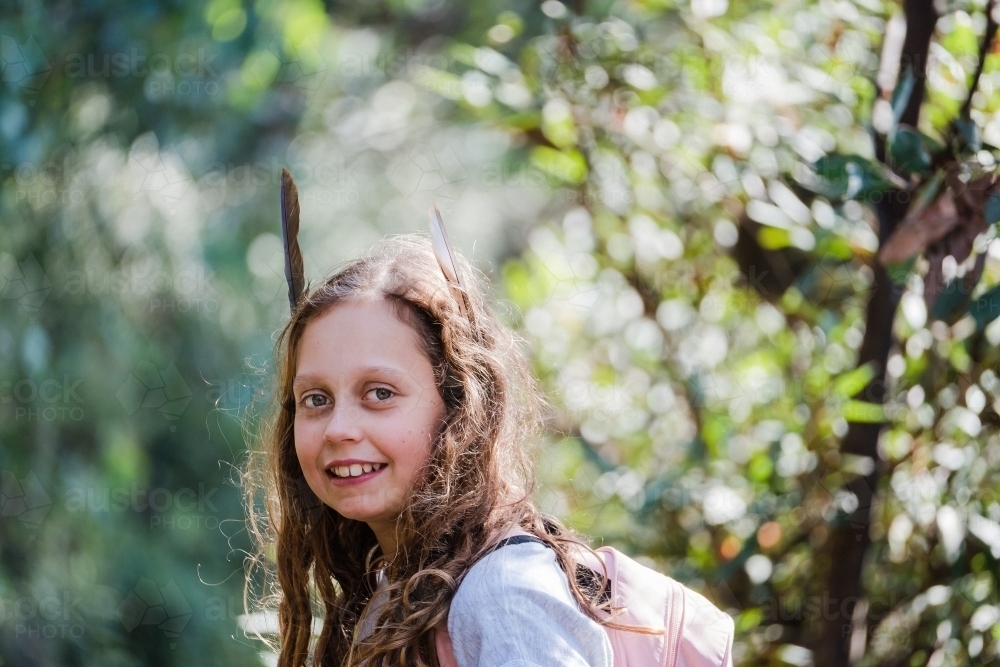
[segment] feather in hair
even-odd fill
[[[430,236],[434,252],[443,274],[463,315],[469,318],[469,310],[464,289],[462,284],[456,259],[442,217],[438,208],[432,204],[429,209],[430,227]]]
[[[284,247],[285,272],[291,309],[293,313],[304,290],[305,282],[304,263],[298,241],[300,209],[297,188],[290,172],[286,168],[282,168],[281,175],[281,201],[282,231]]]

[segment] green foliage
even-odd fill
[[[497,263],[498,286],[513,305],[554,408],[554,436],[541,454],[538,502],[580,530],[623,549],[701,591],[736,618],[738,665],[806,664],[822,626],[847,612],[823,605],[832,534],[858,507],[857,485],[875,468],[882,472],[870,509],[863,664],[985,664],[999,654],[1000,483],[1000,305],[999,200],[990,192],[962,220],[982,218],[988,231],[965,229],[969,261],[928,252],[888,269],[902,295],[887,370],[857,363],[879,248],[877,209],[893,199],[925,208],[996,165],[1000,106],[997,95],[976,96],[968,119],[954,117],[969,91],[983,3],[952,4],[937,26],[920,127],[899,125],[915,81],[906,67],[889,100],[875,95],[881,43],[895,4],[793,1],[772,5],[727,2],[503,3],[338,3],[268,0],[249,5],[217,0],[210,3],[53,5],[3,9],[4,95],[0,96],[0,354],[0,464],[5,517],[0,522],[0,601],[74,600],[69,627],[29,619],[0,625],[0,655],[11,664],[249,664],[259,659],[240,629],[268,619],[242,616],[243,510],[232,476],[247,447],[239,420],[251,399],[264,400],[272,333],[287,317],[277,232],[277,170],[289,164],[302,186],[304,248],[308,275],[315,278],[386,233],[418,229],[429,201],[444,202],[459,247]],[[885,422],[877,460],[840,452],[847,426]],[[871,126],[888,105],[888,169],[876,157]],[[980,90],[1000,87],[1000,62],[995,53],[986,59]],[[927,304],[928,264],[953,288]]]
[[[822,157],[814,165],[815,170],[820,179],[818,186],[814,185],[812,189],[830,199],[841,201],[851,200],[868,201],[888,191],[891,186],[882,165],[856,155],[843,155],[835,154]]]
[[[278,228],[278,172],[288,165],[301,185],[307,272],[313,280],[386,233],[418,230],[426,219],[424,194],[432,195],[449,215],[464,186],[474,198],[499,180],[485,168],[470,175],[451,159],[464,140],[458,125],[433,119],[459,112],[454,106],[434,109],[404,77],[428,71],[444,46],[416,48],[430,34],[482,40],[500,12],[523,38],[538,32],[545,17],[538,11],[513,19],[506,5],[450,6],[430,17],[420,2],[389,7],[343,2],[331,10],[316,0],[215,1],[211,2],[4,3],[0,13],[0,515],[0,663],[7,665],[268,665],[265,647],[245,633],[273,622],[266,615],[244,616],[244,559],[250,548],[238,478],[260,409],[267,403],[272,335],[288,318]],[[478,233],[490,233],[509,219],[497,215],[490,224],[477,217]],[[493,156],[497,144],[479,138],[469,143]],[[495,242],[478,245],[493,257],[502,253]]]
[[[637,2],[582,16],[569,11],[553,29],[511,56],[533,101],[513,114],[497,104],[476,115],[528,145],[531,166],[549,175],[560,172],[537,158],[571,146],[582,156],[581,182],[562,176],[564,208],[528,236],[528,253],[505,269],[507,294],[521,308],[540,371],[558,409],[558,429],[573,436],[552,444],[574,463],[543,476],[542,501],[581,530],[614,541],[703,592],[737,618],[736,664],[806,664],[822,625],[839,619],[819,610],[833,547],[826,537],[858,508],[857,484],[877,466],[883,471],[870,508],[867,640],[861,664],[989,661],[997,656],[994,528],[999,525],[1000,438],[994,406],[1000,391],[992,345],[1000,342],[994,291],[1000,274],[989,231],[933,304],[921,295],[927,260],[912,257],[887,269],[903,294],[888,369],[856,365],[878,246],[876,209],[895,199],[925,210],[956,183],[945,178],[947,166],[975,160],[989,170],[998,156],[979,154],[978,137],[996,133],[985,95],[974,100],[972,123],[953,118],[966,92],[946,85],[969,60],[935,63],[928,79],[926,119],[918,129],[899,124],[915,85],[914,73],[905,67],[891,98],[886,165],[876,160],[869,124],[881,34],[894,7],[869,5],[847,17],[828,5],[799,2],[772,10],[733,6],[724,16],[705,16],[707,4],[661,7]],[[849,424],[887,424],[876,459],[842,453],[838,446]],[[968,13],[941,22],[932,53],[969,55]],[[558,124],[536,133],[507,119],[558,108]],[[969,288],[970,265],[989,244],[980,288]],[[941,127],[953,122],[959,139],[943,145]],[[976,594],[965,577],[989,570]],[[996,69],[988,67],[982,80],[996,82]],[[993,224],[992,199],[982,213]]]

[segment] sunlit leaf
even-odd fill
[[[845,403],[842,408],[842,415],[848,422],[865,423],[880,423],[885,421],[884,408],[878,404],[862,401],[850,400]]]
[[[531,162],[536,168],[561,182],[575,185],[581,183],[586,179],[588,171],[585,160],[581,153],[573,149],[562,151],[544,146],[540,146],[533,149],[531,155]]]
[[[834,382],[832,394],[846,398],[854,396],[863,389],[875,377],[875,364],[870,362],[840,376]]]

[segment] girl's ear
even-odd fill
[[[286,280],[288,284],[290,307],[293,314],[304,289],[305,283],[304,264],[298,241],[300,209],[297,188],[288,169],[282,167],[281,178],[281,208]]]

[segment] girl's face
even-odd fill
[[[349,301],[338,305],[306,326],[299,344],[293,391],[295,402],[294,439],[297,456],[306,480],[317,497],[344,517],[370,524],[385,552],[387,545],[394,545],[393,527],[418,471],[428,460],[433,442],[446,411],[436,384],[432,365],[422,349],[416,332],[398,319],[387,301]]]

